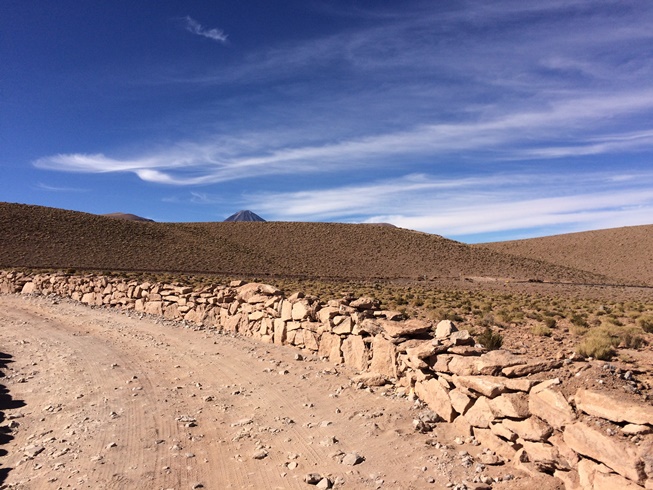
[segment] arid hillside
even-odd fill
[[[279,222],[257,223],[161,223],[120,220],[79,212],[29,205],[0,203],[0,267],[59,268],[117,271],[149,271],[253,275],[260,276],[271,275],[366,279],[371,278],[433,278],[488,277],[585,283],[613,282],[598,270],[593,273],[575,270],[537,260],[524,259],[477,247],[473,247],[437,236],[393,227],[327,223],[297,223]]]
[[[482,244],[476,245],[478,247],[526,258],[545,261],[563,266],[606,275],[620,279],[626,283],[642,283],[653,286],[653,225],[645,225],[566,234],[530,239]]]

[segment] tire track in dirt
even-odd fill
[[[147,378],[142,376],[138,380],[143,391],[133,392],[140,397],[123,396],[120,392],[131,386],[128,373],[144,371],[130,358],[107,343],[98,343],[91,323],[74,321],[66,324],[66,318],[52,313],[47,317],[23,311],[20,317],[23,324],[20,334],[30,342],[39,342],[45,358],[39,363],[55,372],[59,382],[55,391],[46,388],[42,396],[52,399],[56,410],[60,410],[64,417],[73,420],[73,424],[54,421],[54,425],[73,426],[72,430],[93,435],[80,438],[77,447],[72,451],[79,460],[87,460],[99,463],[90,468],[92,479],[103,482],[104,488],[127,488],[133,480],[126,475],[130,467],[141,467],[145,461],[142,452],[143,432],[141,428],[152,427],[159,431],[157,418],[150,416],[149,424],[144,422],[145,411],[138,406],[141,399],[151,403],[151,384]],[[82,401],[76,406],[68,406],[67,401],[74,398]],[[75,396],[75,388],[80,388]],[[115,449],[109,446],[115,443]],[[49,355],[58,352],[56,356]]]
[[[12,467],[6,482],[11,489],[189,489],[201,484],[204,489],[306,489],[304,474],[316,472],[341,481],[340,487],[350,489],[387,488],[444,490],[447,483],[473,478],[474,473],[455,463],[456,449],[437,449],[425,444],[426,439],[440,434],[420,435],[411,428],[416,409],[404,398],[392,397],[392,389],[358,390],[350,384],[347,369],[311,358],[296,359],[296,350],[194,329],[113,310],[90,308],[62,299],[57,305],[45,297],[0,296],[0,344],[15,360],[9,380],[13,394],[28,404],[16,413],[23,416],[1,464]],[[364,455],[364,463],[345,467],[335,455],[354,451]],[[29,445],[43,447],[43,452],[27,456],[23,453]],[[263,459],[253,459],[256,450],[264,450]]]

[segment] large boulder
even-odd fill
[[[502,369],[502,374],[509,377],[518,377],[525,376],[551,370],[556,369],[562,366],[562,361],[557,360],[546,360],[532,361],[525,364],[506,367]]]
[[[452,422],[457,415],[452,405],[447,390],[434,378],[427,380],[415,383],[415,394],[446,422]]]
[[[515,365],[524,364],[528,361],[522,356],[518,356],[507,351],[503,350],[494,350],[477,357],[470,357],[456,356],[449,364],[449,369],[453,374],[464,375],[497,375],[501,373],[502,369]]]
[[[469,396],[463,389],[459,388],[455,388],[449,391],[449,396],[452,405],[455,411],[462,415],[464,415],[473,404],[475,400]]]
[[[321,335],[319,345],[318,356],[322,358],[328,358],[330,362],[337,364],[342,363],[342,356],[340,348],[341,346],[341,341],[340,336],[326,332]]]
[[[516,434],[522,439],[526,441],[538,442],[542,442],[548,439],[554,431],[547,423],[536,417],[531,417],[527,419],[518,421],[507,419],[502,421],[502,425],[509,430]]]
[[[449,337],[452,333],[457,331],[457,329],[453,323],[449,320],[442,320],[437,324],[435,331],[435,337],[439,339]]]
[[[369,369],[370,371],[385,375],[389,378],[397,378],[396,351],[394,344],[386,339],[380,334],[375,336],[372,342],[372,358]]]
[[[552,473],[556,470],[570,470],[571,468],[561,455],[556,447],[547,443],[539,442],[522,441],[521,444],[523,448],[523,451],[527,457],[529,462],[534,463],[539,470],[543,472]]]
[[[489,398],[494,398],[505,392],[528,392],[533,382],[529,380],[519,380],[493,376],[459,376],[453,375],[452,380],[455,385],[468,389],[485,396]]]
[[[326,325],[329,325],[329,321],[333,318],[339,314],[339,308],[335,307],[327,306],[320,309],[317,313],[317,317],[320,322]]]
[[[576,420],[576,416],[572,408],[564,397],[560,392],[548,388],[536,393],[531,392],[529,398],[529,409],[532,414],[536,415],[558,430],[562,430],[565,426]]]
[[[316,334],[312,331],[305,328],[303,333],[304,339],[304,344],[306,348],[312,351],[319,351],[319,345],[316,339]]]
[[[341,317],[334,317],[334,326],[331,331],[336,334],[343,335],[347,335],[351,333],[353,328],[353,319],[349,316],[345,316]],[[335,320],[341,318],[336,324]]]
[[[96,296],[94,292],[86,292],[88,293],[84,293],[81,299],[81,302],[87,304],[92,305],[96,303]],[[29,284],[31,283],[26,283]]]
[[[455,376],[452,378],[455,385],[465,388],[489,398],[493,398],[507,391],[506,385],[503,382],[502,378],[487,376]]]
[[[511,443],[505,441],[493,433],[490,429],[478,428],[474,428],[474,437],[481,443],[482,447],[494,452],[503,459],[510,460],[515,456],[516,450]]]
[[[410,357],[416,358],[417,359],[424,360],[434,355],[443,350],[442,346],[438,345],[437,341],[431,340],[425,340],[423,341],[415,340],[416,344],[414,346],[406,348],[406,354]]]
[[[146,313],[158,316],[162,316],[163,314],[163,308],[162,310],[163,302],[161,301],[149,301],[145,303],[144,308],[145,313]]]
[[[270,285],[258,283],[248,283],[236,289],[238,298],[245,302],[251,302],[250,299],[257,296],[263,296],[266,297],[256,302],[263,302],[269,295],[280,295],[282,292],[275,287]],[[184,294],[190,292],[186,289]]]
[[[288,300],[284,300],[281,302],[280,315],[280,319],[284,321],[289,321],[293,320],[292,309],[293,311],[293,303]]]
[[[639,456],[635,447],[615,437],[611,437],[582,422],[576,422],[566,427],[563,434],[565,443],[577,453],[602,463],[621,475],[638,483],[643,483],[646,479],[643,461]]]
[[[294,303],[292,307],[291,315],[293,320],[301,321],[309,318],[310,311],[310,307],[307,301],[302,300]]]
[[[644,424],[653,425],[653,406],[645,403],[637,403],[619,398],[603,393],[586,389],[579,389],[576,393],[574,400],[577,408],[587,414],[607,419],[617,423],[625,422],[633,424]]]
[[[375,321],[380,325],[382,329],[388,336],[393,338],[402,337],[406,337],[427,332],[431,329],[431,323],[417,319],[413,319],[401,322],[398,322],[379,319]]]
[[[490,400],[490,405],[497,417],[506,418],[524,419],[530,416],[530,412],[528,408],[528,394],[521,392],[517,393],[505,393],[497,397]]]
[[[361,310],[365,310],[378,308],[379,304],[379,301],[372,298],[366,297],[362,297],[349,303],[349,306]]]
[[[360,371],[364,371],[367,369],[368,357],[366,348],[362,337],[354,335],[350,335],[342,342],[342,346],[341,348],[345,364]]]
[[[287,329],[286,322],[281,319],[274,319],[274,330],[273,335],[274,343],[278,345],[283,345],[286,341],[287,333]]]
[[[472,427],[483,428],[489,428],[496,417],[487,397],[481,395],[474,403],[472,407],[468,409],[464,416]]]

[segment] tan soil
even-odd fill
[[[458,483],[476,476],[476,464],[463,468],[459,451],[477,455],[482,448],[468,444],[454,445],[452,427],[442,424],[431,434],[416,433],[411,421],[423,410],[390,388],[360,390],[350,384],[347,370],[311,358],[295,360],[296,350],[240,339],[107,310],[89,308],[69,301],[13,295],[0,297],[0,345],[8,358],[3,381],[12,400],[4,416],[20,425],[11,431],[0,462],[7,473],[4,488],[28,489],[93,488],[191,489],[199,484],[208,489],[241,488],[314,489],[302,480],[307,473],[318,473],[343,480],[337,488],[424,488],[443,489],[448,482]],[[509,466],[487,467],[482,474],[497,478],[512,473],[517,479],[493,485],[496,489],[532,488],[534,482]],[[355,466],[343,466],[331,456],[337,451],[360,453],[366,460]],[[553,478],[542,476],[539,488],[558,488]],[[261,461],[251,458],[258,446],[269,454]],[[23,452],[31,447],[45,448],[31,459]],[[335,437],[337,444],[323,445],[329,437]],[[444,449],[433,445],[435,441],[450,445]],[[237,425],[244,419],[251,419],[251,423]],[[286,466],[296,461],[296,470]],[[195,418],[196,427],[187,426]]]

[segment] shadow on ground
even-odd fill
[[[5,384],[0,381],[0,425],[0,440],[0,457],[7,456],[7,450],[3,447],[13,439],[12,431],[4,422],[6,418],[5,411],[18,408],[25,406],[25,402],[21,400],[14,400]],[[0,379],[5,377],[5,370],[8,364],[12,362],[12,356],[6,353],[0,352]],[[12,468],[0,467],[0,486],[3,485]]]

